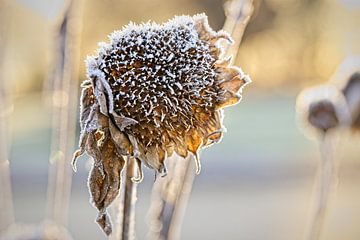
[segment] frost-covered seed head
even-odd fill
[[[190,153],[195,155],[199,172],[200,168],[198,153],[201,149],[219,141],[224,130],[222,123],[223,115],[222,108],[238,103],[241,98],[242,87],[251,80],[238,68],[230,65],[231,58],[222,58],[219,40],[224,39],[231,42],[230,36],[223,31],[215,32],[209,27],[205,14],[176,17],[164,24],[147,23],[139,25],[130,24],[110,35],[110,43],[101,43],[97,54],[87,59],[88,80],[84,81],[82,97],[80,150],[75,153],[75,159],[86,150],[96,161],[91,173],[89,185],[95,206],[99,209],[98,222],[108,234],[112,231],[106,213],[106,208],[118,193],[119,183],[115,181],[110,184],[102,178],[117,179],[126,159],[136,159],[136,163],[143,163],[161,173],[166,173],[165,160],[175,152],[181,157],[185,157]],[[116,160],[120,162],[115,165],[116,171],[110,165]]]
[[[163,168],[163,162],[166,155],[171,155],[174,149],[180,156],[186,156],[188,151],[195,153],[202,146],[207,145],[208,136],[222,128],[220,108],[240,101],[240,88],[250,80],[241,70],[235,67],[228,67],[229,62],[225,60],[220,60],[221,49],[216,42],[222,38],[231,41],[230,36],[224,32],[215,32],[208,25],[206,16],[202,14],[193,17],[185,16],[177,17],[162,25],[147,23],[140,25],[131,24],[110,35],[110,43],[101,43],[97,56],[87,58],[88,76],[96,84],[101,82],[106,96],[108,112],[128,120],[117,125],[127,135],[131,135],[138,144],[140,156],[148,166],[159,170]],[[194,136],[195,131],[197,145],[194,149],[189,149],[186,138]],[[152,148],[157,155],[154,160],[148,152]],[[102,96],[96,96],[99,101]]]

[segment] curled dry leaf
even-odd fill
[[[121,170],[125,163],[124,159],[135,159],[138,166],[138,175],[133,177],[133,181],[141,181],[143,174],[140,166],[144,164],[162,175],[166,175],[165,160],[175,153],[184,158],[189,154],[194,154],[198,168],[196,172],[200,172],[199,150],[221,140],[224,129],[222,123],[224,107],[238,103],[241,98],[242,87],[251,81],[239,68],[230,65],[231,57],[221,58],[222,49],[219,44],[220,40],[232,41],[230,36],[224,31],[216,32],[211,29],[204,14],[177,17],[161,25],[153,23],[138,25],[130,24],[122,29],[111,34],[109,43],[102,43],[96,55],[87,59],[88,79],[83,84],[81,115],[81,127],[80,148],[74,155],[74,166],[77,157],[86,152],[95,160],[89,179],[89,186],[94,204],[99,210],[98,222],[108,235],[111,231],[111,225],[106,213],[106,209],[119,192]]]

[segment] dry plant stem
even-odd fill
[[[67,219],[71,186],[72,171],[70,163],[74,146],[78,92],[77,93],[78,85],[79,54],[79,38],[81,26],[81,18],[82,0],[71,0],[68,4],[60,23],[57,35],[56,44],[56,51],[54,55],[54,66],[53,75],[51,79],[52,91],[51,95],[52,99],[52,128],[51,151],[49,170],[47,218],[52,220],[59,224],[63,225],[67,225]]]
[[[164,209],[164,218],[162,222],[170,224],[164,229],[168,229],[168,232],[162,231],[161,234],[166,239],[180,239],[180,233],[182,222],[189,197],[190,197],[191,192],[195,176],[195,167],[194,165],[195,161],[191,155],[186,158],[176,162],[175,170],[176,177],[175,175],[173,180],[178,181],[180,182],[175,185],[173,181],[171,183],[177,187],[176,192],[176,197],[173,202],[173,205],[165,205],[171,208],[169,209]],[[169,192],[166,193],[169,194]]]
[[[227,55],[231,54],[235,59],[240,46],[245,29],[250,19],[253,12],[253,0],[229,0],[224,4],[224,8],[226,19],[224,25],[222,29],[230,33],[234,40],[234,43],[231,45],[226,45],[225,47]]]
[[[338,181],[336,155],[335,157],[337,143],[339,143],[338,134],[334,132],[331,132],[324,135],[324,138],[320,141],[320,145],[321,159],[320,164],[318,168],[317,176],[315,184],[315,191],[311,213],[310,219],[305,237],[305,240],[317,240],[321,239],[322,230],[328,209],[332,193],[337,182]]]
[[[135,209],[137,197],[136,198],[137,190],[137,183],[133,181],[134,176],[135,176],[137,171],[135,161],[135,159],[129,156],[126,167],[123,173],[125,176],[124,180],[121,185],[120,189],[121,193],[119,194],[120,198],[114,201],[113,205],[117,205],[117,210],[113,212],[117,215],[117,222],[115,226],[114,234],[110,235],[109,239],[114,240],[130,240],[135,239]]]
[[[136,200],[137,184],[132,180],[135,174],[135,158],[131,158],[127,161],[126,170],[126,175],[125,179],[123,207],[123,211],[119,213],[122,218],[122,223],[121,240],[131,240],[135,239],[135,208]]]
[[[195,175],[195,172],[188,157],[186,160],[182,159],[177,160],[172,170],[168,165],[168,174],[164,179],[158,180],[154,183],[153,192],[153,198],[150,210],[150,229],[149,236],[153,239],[179,239],[180,235],[181,225],[188,199],[189,199]],[[253,12],[253,0],[231,0],[224,5],[226,17],[223,29],[231,34],[235,42],[230,47],[226,47],[226,56],[231,55],[235,58],[237,54],[242,38],[245,29]],[[161,201],[160,205],[156,201]],[[160,200],[158,199],[160,195]]]
[[[10,225],[14,222],[14,214],[12,198],[11,182],[10,173],[10,162],[8,158],[9,143],[9,137],[8,120],[10,112],[11,106],[7,99],[7,95],[4,82],[0,77],[0,184],[1,188],[0,195],[0,232],[6,229]]]
[[[10,163],[8,158],[9,142],[9,117],[11,110],[12,106],[6,84],[3,65],[5,61],[5,36],[7,19],[6,18],[8,15],[6,9],[6,0],[0,0],[0,69],[0,184],[1,188],[0,195],[0,232],[6,229],[10,225],[14,222],[14,212],[13,207],[11,186],[10,171]]]
[[[153,199],[150,213],[151,221],[150,237],[154,239],[179,239],[182,220],[185,208],[186,208],[188,198],[189,198],[195,175],[194,159],[190,156],[184,159],[174,155],[167,166],[168,174],[164,177],[157,179],[154,185]]]

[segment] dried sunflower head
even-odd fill
[[[160,173],[166,173],[165,159],[175,153],[184,158],[190,153],[197,158],[198,173],[200,169],[198,154],[199,150],[219,141],[222,136],[224,129],[222,122],[223,117],[222,108],[238,103],[241,98],[241,89],[251,80],[238,68],[230,65],[231,58],[223,58],[219,40],[224,39],[231,42],[231,37],[224,31],[215,32],[209,27],[206,14],[176,17],[164,24],[147,23],[139,25],[129,24],[120,31],[110,34],[110,42],[101,44],[96,56],[89,57],[87,61],[88,79],[83,84],[81,115],[81,128],[80,149],[75,155],[75,159],[85,151],[94,158],[96,167],[93,168],[90,178],[90,187],[95,204],[102,214],[118,192],[119,182],[109,190],[109,182],[103,178],[119,179],[121,169],[124,165],[124,156],[130,156]],[[98,218],[102,219],[103,227],[107,224],[105,214]],[[112,191],[107,201],[107,191]],[[116,165],[116,167],[105,167],[109,164]],[[92,187],[91,178],[96,183]]]

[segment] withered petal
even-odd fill
[[[114,125],[111,120],[110,118],[109,121],[109,128],[110,134],[118,150],[119,154],[124,155],[128,155],[132,153],[131,151],[132,149],[131,144],[129,140],[125,134],[118,129]]]
[[[204,137],[200,132],[194,129],[190,131],[189,131],[186,136],[187,149],[193,154],[195,158],[196,168],[196,174],[199,174],[201,170],[201,165],[199,155],[199,150],[202,146],[203,145]]]
[[[187,150],[196,155],[196,154],[202,145],[203,143],[204,136],[198,131],[194,129],[191,129],[186,135],[185,141],[186,141],[187,146]]]
[[[222,59],[217,60],[214,64],[215,68],[221,68],[228,67],[230,64],[232,60],[232,56],[227,56],[229,57],[226,57]]]
[[[221,83],[224,81],[232,80],[234,78],[238,76],[240,76],[240,78],[244,78],[244,74],[240,68],[233,66],[229,66],[231,67],[217,67],[218,75],[217,80]]]
[[[241,99],[242,97],[241,95],[237,93],[233,93],[229,91],[226,91],[222,97],[221,100],[216,103],[216,109],[220,109],[225,107],[237,104]]]
[[[120,129],[122,131],[128,126],[130,126],[138,123],[139,122],[134,119],[128,117],[120,116],[115,113],[111,114],[114,116],[114,121],[115,119],[116,124]]]
[[[220,87],[225,90],[229,91],[233,93],[238,93],[241,89],[247,82],[242,78],[239,76],[237,76],[232,79],[221,83],[220,82]]]
[[[185,144],[182,142],[177,141],[174,147],[175,152],[180,156],[184,158],[186,158],[188,154],[187,148]]]
[[[214,132],[208,135],[206,139],[206,143],[205,146],[209,146],[220,141],[223,135],[223,131],[219,130],[219,131]]]
[[[100,82],[96,80],[98,79],[97,78],[92,82],[96,85],[92,87],[94,88],[94,94],[100,107],[100,112],[106,116],[108,116],[109,111],[108,106],[107,100],[105,94],[104,88]]]
[[[108,212],[99,212],[97,217],[96,220],[96,221],[98,224],[103,230],[108,237],[112,232],[112,226],[111,221],[107,213]]]
[[[160,173],[164,171],[165,167],[164,162],[160,160],[160,156],[159,155],[160,149],[158,146],[154,145],[148,147],[143,151],[141,151],[140,158],[146,162],[150,167],[156,170]]]
[[[119,193],[121,182],[121,172],[125,164],[125,162],[123,158],[117,154],[117,150],[109,132],[106,132],[104,136],[103,144],[99,147],[96,138],[94,134],[89,134],[89,140],[88,142],[90,151],[87,150],[88,154],[94,158],[94,163],[90,173],[88,183],[92,201],[94,205],[99,211],[98,223],[103,229],[105,233],[111,232],[111,224],[108,217],[107,218],[106,208],[112,203]]]

